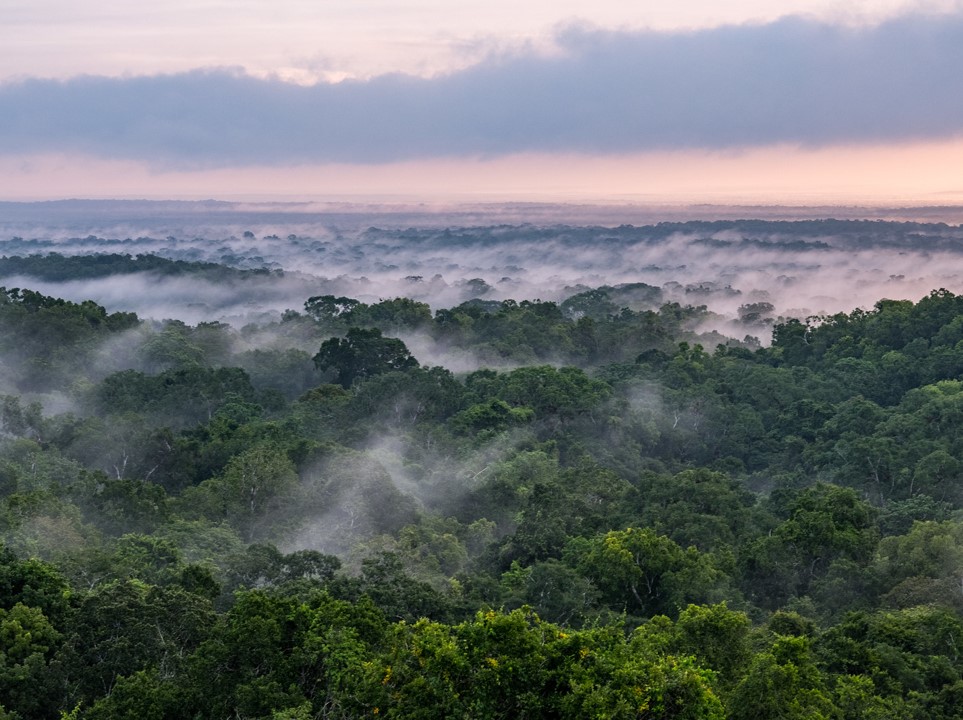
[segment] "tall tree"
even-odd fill
[[[379,329],[350,328],[345,338],[331,338],[323,343],[314,358],[315,365],[322,370],[333,368],[338,372],[337,380],[345,388],[351,387],[354,381],[394,370],[405,370],[418,367],[419,363],[410,353],[404,343],[396,338],[385,338]]]

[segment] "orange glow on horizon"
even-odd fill
[[[617,156],[543,155],[528,154],[490,159],[449,159],[416,161],[379,165],[309,165],[290,167],[229,168],[197,171],[157,171],[135,162],[72,156],[0,157],[0,200],[42,200],[66,198],[221,199],[230,200],[343,200],[470,201],[627,202],[835,204],[846,203],[944,204],[963,203],[963,138],[950,141],[888,146],[851,146],[810,149],[780,146],[721,152],[680,151]]]

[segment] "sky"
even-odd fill
[[[263,199],[373,198],[661,202],[880,203],[952,204],[963,199],[963,2],[891,0],[733,0],[533,0],[529,2],[442,0],[167,0],[153,8],[132,0],[5,0],[0,7],[0,200],[108,197]]]

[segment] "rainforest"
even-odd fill
[[[942,222],[850,219],[688,221],[616,225],[397,215],[307,217],[207,207],[154,208],[159,221],[105,225],[85,206],[46,210],[75,214],[39,229],[8,206],[0,255],[0,719],[346,718],[916,718],[963,718],[963,228]]]

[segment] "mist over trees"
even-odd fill
[[[857,218],[838,220],[769,210],[777,219],[692,220],[673,222],[637,222],[646,214],[621,208],[568,210],[538,205],[445,210],[321,208],[291,204],[246,207],[223,203],[76,203],[11,204],[0,205],[0,237],[7,237],[0,261],[0,285],[30,289],[76,302],[92,299],[111,311],[123,311],[154,319],[175,318],[191,324],[221,320],[237,326],[275,320],[287,309],[301,309],[306,297],[332,295],[372,304],[399,297],[430,305],[432,312],[473,300],[562,301],[595,288],[641,284],[660,289],[662,295],[613,298],[615,306],[654,310],[667,301],[707,308],[721,317],[717,329],[742,339],[733,323],[749,318],[764,326],[771,319],[831,314],[871,306],[880,298],[917,299],[939,287],[955,288],[963,274],[963,231],[938,220],[936,208],[888,213],[919,220],[886,222]],[[739,311],[762,303],[773,305],[770,312]],[[621,225],[606,225],[605,214],[627,218]],[[772,325],[752,333],[767,342]],[[578,212],[600,221],[594,225],[578,219]],[[846,208],[826,208],[825,213],[845,212]]]
[[[746,221],[625,228],[491,227],[363,231],[360,264],[418,245],[423,274],[402,265],[384,272],[400,284],[333,280],[293,266],[206,257],[224,248],[169,240],[168,251],[118,247],[101,238],[8,241],[0,272],[19,281],[0,290],[0,714],[12,718],[345,718],[349,717],[958,718],[963,680],[963,522],[963,297],[948,286],[821,314],[789,315],[785,296],[761,284],[792,256],[798,276],[786,289],[816,283],[827,259],[893,248],[893,279],[925,254],[952,273],[961,228],[928,224]],[[447,248],[489,248],[506,265],[513,235],[526,242],[632,256],[642,243],[674,254],[672,279],[657,283],[631,268],[588,285],[544,275],[555,295],[511,298],[489,271],[433,277],[425,259]],[[238,324],[216,310],[202,319],[141,313],[137,288],[160,279],[222,292],[220,308],[234,308],[246,293],[251,312]],[[693,260],[738,256],[760,247],[756,274],[692,276]],[[115,289],[110,301],[47,294],[55,288]],[[297,291],[299,301],[263,315],[261,297],[283,301]]]

